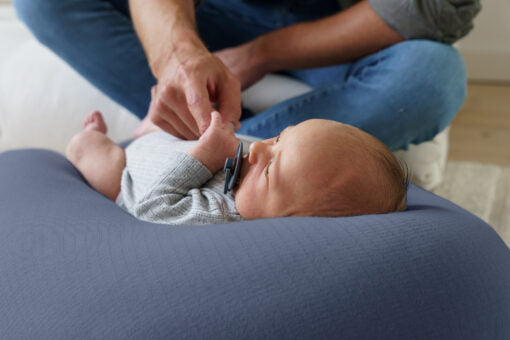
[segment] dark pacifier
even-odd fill
[[[234,158],[227,158],[225,162],[224,169],[226,176],[225,180],[224,193],[227,194],[227,192],[232,190],[237,183],[239,179],[240,175],[243,155],[243,146],[242,142],[240,142],[237,149],[236,154]]]

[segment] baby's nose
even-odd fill
[[[250,149],[248,160],[250,164],[255,164],[258,160],[266,157],[268,153],[268,149],[270,146],[265,143],[259,142],[253,142],[250,146],[249,151]]]

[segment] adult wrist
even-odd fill
[[[194,30],[181,30],[183,31],[172,34],[168,41],[161,49],[157,56],[151,60],[150,67],[155,77],[159,79],[165,67],[175,58],[185,60],[189,56],[208,52],[208,51]]]
[[[275,55],[274,50],[271,45],[271,35],[263,35],[254,40],[252,50],[253,62],[252,67],[254,67],[264,74],[278,71],[282,69],[277,63],[277,59]]]

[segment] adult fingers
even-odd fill
[[[200,134],[203,134],[209,125],[210,123],[210,115],[212,108],[209,95],[206,84],[196,79],[192,79],[189,83],[185,90],[186,101],[190,112],[197,124]]]
[[[220,91],[218,97],[219,111],[224,119],[224,121],[231,122],[233,123],[236,131],[240,128],[240,124],[239,120],[241,115],[241,87],[240,83],[236,78],[232,77],[228,77],[219,87]]]
[[[184,94],[179,95],[178,90],[168,90],[162,95],[162,99],[164,102],[186,126],[189,131],[191,131],[194,137],[193,139],[198,139],[200,133],[196,122],[194,118],[191,114],[188,108],[186,100]]]
[[[153,93],[153,104],[151,105],[153,110],[151,117],[152,122],[157,125],[161,128],[170,133],[171,133],[180,138],[190,140],[197,139],[198,136],[193,132],[187,126],[174,111],[172,108],[167,105],[163,91],[159,92],[159,87],[157,91],[156,88]],[[167,93],[167,99],[170,94]]]
[[[164,112],[164,114],[160,114],[152,116],[152,121],[164,130],[182,139],[191,140],[196,139],[195,135],[173,111],[164,104],[162,100],[157,100],[155,106],[155,110],[159,112]]]
[[[180,139],[185,139],[185,137],[178,132],[174,127],[167,122],[165,121],[161,121],[158,126],[164,131]],[[155,124],[157,125],[156,122]]]
[[[147,116],[151,122],[166,132],[173,135],[183,140],[183,136],[171,125],[165,120],[160,116],[166,113],[156,110],[157,94],[157,85],[154,85],[151,89],[151,100],[148,111]]]
[[[184,139],[193,139],[193,133],[182,123],[171,109],[170,110],[160,98],[156,98],[150,105],[149,117],[153,123],[165,131],[179,138]]]
[[[160,113],[156,113],[155,108],[155,104],[151,103],[148,116],[152,122],[153,123],[164,131],[178,138],[183,139],[184,139],[183,135],[176,130],[173,126],[160,116]]]

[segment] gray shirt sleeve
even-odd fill
[[[407,39],[430,39],[445,43],[451,44],[467,34],[473,27],[472,20],[481,8],[480,0],[369,0],[371,5],[387,24]]]
[[[214,176],[204,165],[187,153],[179,152],[175,156],[167,168],[142,197],[134,203],[130,210],[135,217],[147,221],[166,224],[185,224],[189,225],[223,223],[240,219],[239,213],[231,211],[220,193],[201,187]]]

